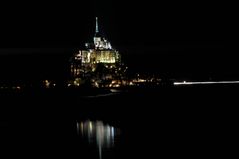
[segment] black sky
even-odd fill
[[[2,5],[1,15],[2,23],[1,28],[2,40],[6,42],[1,45],[5,44],[11,47],[19,45],[28,47],[36,45],[63,46],[61,45],[72,46],[77,46],[82,43],[88,38],[93,35],[94,29],[94,17],[99,16],[103,30],[115,45],[158,45],[163,42],[171,43],[170,41],[184,41],[195,41],[195,44],[204,44],[204,41],[213,41],[223,40],[223,9],[218,3],[200,2],[156,2],[151,0],[147,1],[130,1],[123,0],[119,1],[91,1],[74,3],[70,2],[44,3],[45,2],[31,4],[27,3],[15,4]]]
[[[236,74],[234,69],[236,65],[234,61],[234,55],[225,52],[224,35],[224,6],[218,2],[174,2],[154,1],[150,0],[146,1],[105,1],[72,2],[42,2],[26,3],[22,2],[11,4],[2,4],[0,14],[1,19],[0,36],[1,41],[0,45],[1,63],[1,69],[8,73],[5,68],[10,65],[11,70],[14,70],[15,66],[20,67],[27,75],[30,70],[28,66],[33,66],[45,76],[45,74],[62,75],[60,69],[56,69],[67,65],[68,57],[86,42],[92,39],[94,32],[95,16],[99,16],[100,22],[101,30],[111,42],[114,47],[121,51],[126,62],[135,70],[158,72],[172,72],[169,74],[181,74],[187,76],[194,74],[198,75],[203,73],[207,76],[211,74],[221,75]],[[41,63],[45,64],[45,68],[41,71]],[[39,61],[33,63],[31,60]],[[39,47],[41,51],[36,51]],[[54,59],[54,64],[50,63]],[[190,68],[195,71],[189,71]],[[17,59],[14,55],[18,55]],[[13,59],[13,64],[10,59]]]

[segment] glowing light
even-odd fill
[[[95,87],[99,88],[99,84],[97,82],[93,83],[95,84]]]
[[[89,129],[91,133],[93,129],[93,128],[91,120],[89,123]]]
[[[174,82],[174,85],[192,85],[207,84],[239,84],[239,81],[212,81],[198,82],[189,82],[183,81],[185,82]]]
[[[90,62],[90,54],[91,56],[90,52],[88,52],[87,57],[87,62]]]
[[[114,136],[114,127],[111,127],[111,134],[113,138]]]
[[[80,124],[81,133],[83,134],[84,132],[84,123],[82,121]]]
[[[46,88],[49,88],[50,86],[50,82],[47,80],[45,80],[44,83]]]
[[[119,86],[121,85],[118,84],[114,85],[114,87],[121,87]]]
[[[110,83],[114,84],[118,82],[116,80],[111,80],[113,81]]]
[[[144,79],[139,79],[138,82],[146,82],[146,80]]]

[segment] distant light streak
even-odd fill
[[[239,84],[239,81],[212,81],[198,82],[188,82],[185,81],[181,82],[174,82],[174,85],[192,85],[207,84]]]

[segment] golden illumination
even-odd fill
[[[50,82],[47,80],[44,81],[45,85],[46,88],[50,88]]]

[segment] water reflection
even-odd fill
[[[97,145],[99,152],[99,158],[101,159],[102,157],[102,149],[105,148],[110,148],[114,146],[115,142],[115,137],[119,135],[119,129],[109,125],[110,124],[105,124],[101,121],[94,121],[86,120],[88,121],[81,122],[77,122],[77,133],[85,139],[91,144],[97,143],[95,144]]]

